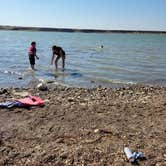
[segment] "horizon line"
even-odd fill
[[[47,27],[31,26],[17,26],[13,25],[15,26],[9,25],[0,25],[0,30],[16,30],[14,31],[19,30],[17,31],[21,30],[26,31],[24,30],[35,31],[50,31],[54,32],[52,31],[61,32],[76,32],[93,33],[162,33],[166,34],[166,30],[135,30],[129,29],[131,30],[114,29],[110,30],[112,29],[94,29],[88,28],[90,29],[86,28],[63,28]]]

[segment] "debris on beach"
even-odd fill
[[[39,96],[47,104],[43,107],[33,107],[33,111],[21,111],[25,108],[15,108],[11,112],[0,109],[0,165],[34,166],[43,165],[43,166],[62,165],[66,166],[71,165],[75,166],[80,165],[124,165],[128,166],[132,164],[127,161],[124,152],[124,147],[130,146],[132,150],[131,155],[136,158],[141,154],[136,151],[143,152],[147,159],[143,160],[137,159],[138,164],[150,166],[152,165],[161,166],[165,166],[166,152],[165,153],[166,146],[165,137],[166,139],[165,123],[166,115],[164,102],[166,102],[166,87],[157,87],[137,85],[115,89],[100,87],[90,89],[67,87],[47,84],[49,91],[41,91],[36,88],[30,88],[26,89],[22,88],[8,88],[6,93],[0,96],[0,102],[14,100],[20,97],[21,92],[27,92],[35,96]]]
[[[7,93],[7,89],[2,89],[4,88],[0,89],[0,95]]]
[[[47,91],[48,90],[48,86],[47,85],[43,83],[39,83],[37,86],[37,90],[38,89],[42,91]]]
[[[141,152],[134,152],[132,153],[130,149],[127,147],[125,147],[124,150],[124,152],[128,160],[131,164],[137,163],[137,160],[141,159],[139,160],[141,160],[145,158],[144,156],[143,158],[143,153]]]
[[[19,80],[22,80],[24,78],[22,77],[18,77]]]
[[[44,103],[42,99],[36,96],[28,96],[28,97],[20,99],[18,99],[14,101],[9,101],[1,103],[0,104],[0,108],[10,108],[8,109],[13,108],[17,108],[15,107],[20,108],[27,107],[38,106],[42,106]]]

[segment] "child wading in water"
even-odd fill
[[[34,68],[35,64],[35,56],[38,60],[39,58],[36,54],[36,50],[37,52],[36,47],[36,42],[32,42],[30,47],[29,48],[28,53],[29,55],[29,59],[32,71],[33,70],[35,70],[35,66]]]
[[[53,64],[54,58],[55,60],[55,65],[57,71],[58,69],[58,61],[61,57],[62,59],[62,71],[64,71],[65,63],[65,52],[62,48],[57,46],[53,46],[52,49],[52,54],[53,52],[51,60],[51,66]],[[56,55],[56,60],[55,58]]]

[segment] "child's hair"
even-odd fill
[[[32,41],[34,42],[31,42],[31,45],[36,45],[36,42]]]
[[[55,45],[51,47],[53,48],[52,49],[54,50],[58,47]]]

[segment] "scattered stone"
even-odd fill
[[[56,143],[60,143],[58,144],[63,143],[64,143],[64,139],[62,138],[58,138],[56,141]]]
[[[166,160],[166,154],[163,155]]]
[[[15,152],[11,152],[13,151],[9,152],[9,154],[8,154],[10,158],[14,159],[16,157],[21,153]]]
[[[69,154],[66,152],[65,152],[61,154],[60,157],[60,158],[64,160],[65,159],[66,159]]]
[[[23,92],[25,91],[21,92],[13,92],[14,97],[15,96],[18,96],[25,97],[30,95],[29,92]]]
[[[100,129],[96,129],[95,128],[94,133],[100,133]]]
[[[74,98],[68,98],[68,102],[74,102]]]
[[[0,95],[4,94],[8,92],[7,89],[1,89],[0,91]]]
[[[148,88],[137,87],[137,86],[124,89],[98,88],[90,89],[76,88],[70,87],[70,88],[52,84],[48,85],[44,82],[39,82],[49,87],[49,91],[44,92],[37,89],[38,84],[32,85],[29,89],[17,88],[8,88],[6,94],[0,95],[0,102],[9,101],[15,98],[19,98],[19,95],[23,96],[28,94],[28,92],[35,96],[39,96],[46,102],[45,107],[33,107],[30,111],[23,108],[10,111],[0,109],[1,114],[0,119],[0,165],[65,165],[132,165],[127,162],[123,151],[124,147],[130,145],[133,151],[136,149],[145,153],[148,159],[137,161],[142,165],[156,165],[161,166],[165,164],[166,155],[165,151],[166,147],[164,140],[166,131],[164,122],[165,114],[164,110],[166,103],[166,88],[153,88],[153,92]],[[147,104],[142,104],[142,101],[146,101]],[[128,93],[132,91],[132,96]],[[121,91],[125,95],[120,95]],[[16,113],[21,110],[20,114]]]
[[[49,84],[54,83],[56,81],[50,80],[46,80],[46,83]]]
[[[25,152],[27,153],[22,153],[18,156],[21,158],[27,158],[31,156],[32,155],[31,152]]]
[[[32,89],[36,88],[38,84],[43,83],[38,79],[34,79],[30,81],[27,86],[28,88]]]
[[[85,144],[92,144],[97,142],[101,140],[103,136],[100,136],[94,139],[89,139],[84,141]]]
[[[48,90],[48,86],[47,85],[43,83],[39,83],[37,86],[37,89],[43,91],[47,91]]]
[[[45,102],[43,103],[46,103],[51,102],[49,101],[51,100],[47,99],[43,101]]]
[[[108,129],[96,129],[95,128],[94,133],[107,134],[113,134],[111,133],[113,132]]]

